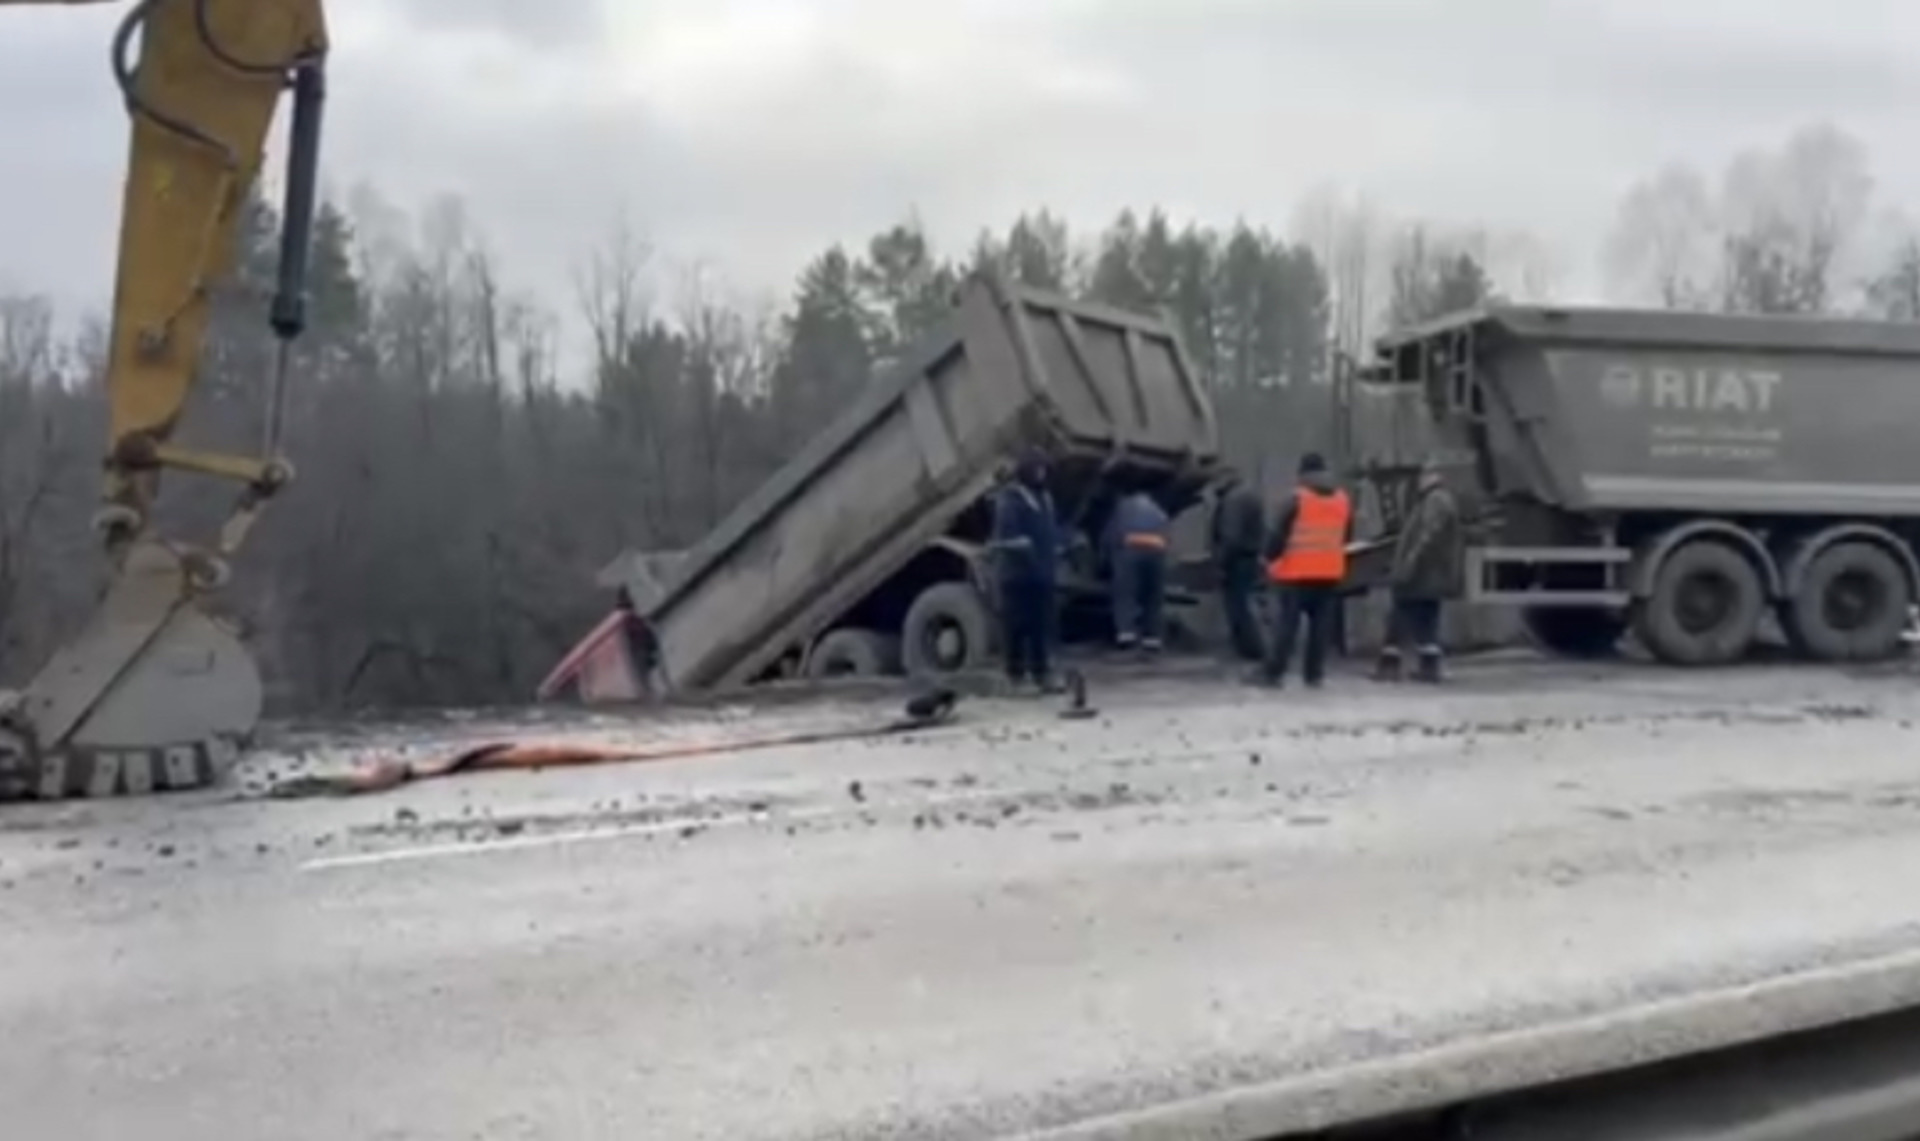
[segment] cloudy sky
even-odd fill
[[[1591,289],[1595,248],[1621,190],[1639,174],[1679,156],[1710,164],[1813,119],[1833,119],[1871,145],[1882,199],[1920,200],[1920,151],[1911,145],[1920,102],[1920,5],[1907,0],[897,0],[332,0],[334,55],[327,179],[341,191],[366,182],[403,206],[450,192],[462,197],[517,280],[567,305],[569,269],[623,211],[668,259],[706,261],[741,289],[781,289],[807,255],[831,240],[856,240],[913,209],[951,244],[1036,203],[1093,226],[1128,204],[1161,203],[1179,216],[1286,224],[1304,196],[1328,184],[1364,193],[1397,214],[1528,229],[1559,250],[1570,290]],[[107,289],[124,125],[105,62],[119,6],[0,8],[0,288],[44,290],[69,307],[100,303]]]

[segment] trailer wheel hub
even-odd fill
[[[943,668],[954,669],[963,663],[967,652],[965,634],[953,622],[943,622],[932,632],[931,643],[932,656]]]
[[[1676,615],[1682,628],[1692,634],[1703,634],[1715,630],[1728,621],[1736,602],[1737,586],[1723,575],[1703,571],[1689,576],[1681,585],[1676,600]]]
[[[1849,570],[1836,576],[1824,593],[1822,608],[1824,618],[1835,629],[1849,632],[1857,630],[1872,620],[1886,603],[1881,581],[1872,574],[1863,571]]]

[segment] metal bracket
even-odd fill
[[[1560,546],[1556,547],[1511,547],[1489,546],[1470,548],[1466,554],[1467,599],[1471,603],[1509,605],[1539,606],[1620,607],[1631,603],[1632,594],[1624,589],[1584,590],[1562,590],[1546,588],[1507,591],[1486,586],[1489,569],[1500,565],[1545,566],[1625,566],[1631,563],[1634,552],[1617,547]]]

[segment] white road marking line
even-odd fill
[[[853,807],[818,805],[778,813],[754,812],[703,818],[690,818],[481,841],[459,842],[316,858],[299,865],[302,873],[552,847],[679,832],[688,828],[704,830],[760,824],[777,825],[837,816],[854,816],[879,809],[920,811],[1017,794],[1002,790],[979,790],[907,803]]]

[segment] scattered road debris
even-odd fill
[[[1059,715],[1064,719],[1075,720],[1093,719],[1098,713],[1097,709],[1089,707],[1086,678],[1080,670],[1069,670],[1066,674],[1068,704]]]

